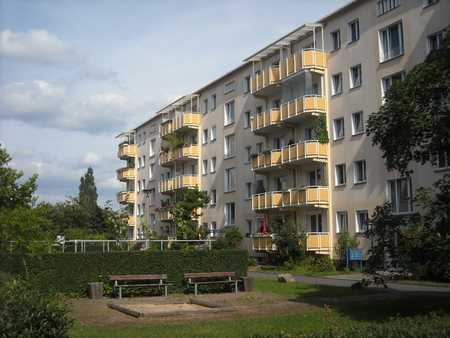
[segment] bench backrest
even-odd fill
[[[236,273],[234,272],[205,272],[201,273],[185,273],[184,276],[185,279],[205,278],[218,278],[222,277],[226,278],[231,277],[236,277]]]
[[[166,274],[140,274],[138,275],[111,275],[110,274],[109,279],[113,281],[130,281],[149,280],[164,280],[168,279]]]

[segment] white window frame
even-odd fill
[[[376,4],[376,9],[377,15],[378,17],[383,15],[397,8],[401,5],[401,1],[399,0],[378,0]]]
[[[208,160],[206,159],[204,160],[202,160],[202,175],[207,175],[208,173]]]
[[[399,75],[401,76],[401,80],[402,82],[405,78],[405,73],[404,71],[400,71],[386,76],[381,79],[381,90],[383,101],[384,103],[384,99],[386,95],[386,93],[390,88],[393,84],[393,78]],[[389,88],[386,88],[386,85],[388,81],[389,83]]]
[[[230,100],[224,104],[224,126],[227,126],[232,124],[235,123],[236,115],[236,105],[235,100]],[[233,111],[232,109],[233,114],[229,113],[231,112],[230,108],[232,105],[233,109]]]
[[[244,129],[246,129],[250,128],[251,124],[251,111],[247,111],[245,112],[244,113]]]
[[[344,163],[340,163],[335,165],[335,186],[337,187],[341,186],[345,186],[347,182],[346,179],[346,164]],[[343,176],[343,182],[339,182],[338,177],[338,168],[343,168],[343,172],[342,170]]]
[[[155,149],[156,139],[151,139],[149,143],[149,157],[151,157],[155,156]]]
[[[367,231],[369,227],[369,214],[367,209],[364,209],[360,210],[356,210],[355,213],[355,228],[356,226],[355,232],[358,233],[363,233]],[[367,215],[366,218],[367,222],[366,227],[366,229],[362,230],[362,225],[360,224],[360,220],[359,216],[361,215],[363,214]]]
[[[212,157],[210,160],[211,165],[210,166],[210,173],[212,173],[212,174],[216,172],[217,159],[216,157]]]
[[[387,180],[386,189],[387,199],[391,204],[393,208],[392,209],[392,213],[395,214],[409,214],[413,212],[413,204],[412,185],[411,178],[408,178],[403,177],[399,178],[391,179]],[[399,208],[400,196],[399,194],[398,183],[396,183],[402,180],[406,180],[407,184],[408,200],[409,200],[408,205],[408,210],[406,211],[400,211]],[[396,198],[395,204],[396,208],[394,208],[394,204],[392,203],[391,196],[392,196],[391,185],[392,182],[395,182],[395,200]]]
[[[349,68],[350,90],[351,89],[359,88],[362,84],[362,68],[361,64],[359,64]],[[359,79],[356,77],[354,77],[354,70],[356,70],[356,72],[359,76]]]
[[[251,77],[252,76],[248,75],[244,77],[244,94],[246,94],[250,92],[251,90]]]
[[[333,135],[334,141],[340,140],[345,138],[345,122],[344,117],[342,117],[333,120]],[[338,121],[342,121],[342,135],[338,135],[337,129],[337,125]]]
[[[224,171],[224,192],[232,192],[236,190],[236,178],[236,168],[232,167],[230,168],[225,168]]]
[[[154,180],[154,172],[155,164],[150,164],[149,169],[149,179],[150,181]]]
[[[401,56],[404,54],[404,45],[403,30],[403,26],[402,21],[398,21],[384,27],[378,31],[379,54],[379,62],[382,63]],[[391,28],[395,26],[400,26],[399,33],[399,42],[400,44],[399,49],[399,53],[394,55],[392,53],[392,49],[390,43],[390,33],[387,34],[388,44],[388,50],[385,54],[383,45],[382,34],[385,30],[389,32],[390,27]]]
[[[202,145],[204,145],[208,143],[208,139],[209,135],[208,128],[204,129],[203,128],[202,137]]]
[[[331,78],[332,96],[336,96],[342,94],[343,90],[343,77],[341,72],[339,73],[333,74]],[[339,79],[339,83],[337,84],[335,83],[335,79]],[[337,89],[337,85],[340,85],[340,88],[338,88]],[[337,90],[339,89],[339,91]]]
[[[363,111],[360,111],[352,113],[352,136],[354,136],[364,134],[365,130],[364,117]],[[360,115],[360,121],[361,129],[359,130],[356,129],[357,126],[355,124],[355,116],[358,116],[356,115]]]
[[[427,54],[428,54],[435,50],[441,49],[443,46],[445,35],[446,30],[444,29],[445,30],[441,30],[428,35],[427,38]],[[442,37],[439,39],[437,39],[438,43],[438,44],[437,48],[433,49],[432,48],[430,39],[433,37],[437,37],[440,36]]]
[[[336,233],[342,233],[347,232],[349,231],[348,226],[348,212],[343,210],[341,210],[336,212]],[[344,225],[345,224],[341,224],[342,219],[341,218],[340,216],[344,216],[343,221],[344,219],[346,223],[345,226],[345,231],[343,231]]]
[[[252,147],[250,146],[246,146],[245,148],[246,152],[245,154],[246,158],[245,159],[244,164],[249,164],[251,161],[251,156],[252,152],[251,151]]]
[[[353,183],[356,184],[360,184],[367,183],[367,165],[366,160],[363,159],[363,160],[354,161],[353,164],[353,173],[354,179]],[[358,176],[358,173],[360,173],[362,177],[361,181],[357,176]],[[357,165],[361,163],[362,164],[361,167],[360,167]],[[361,170],[361,172],[358,171]]]
[[[224,156],[225,158],[229,158],[234,156],[236,151],[236,141],[235,134],[229,134],[224,137]],[[232,139],[233,140],[232,144],[230,144],[230,140]]]
[[[224,89],[224,94],[226,94],[230,93],[235,90],[235,80],[231,80],[233,81],[230,81],[226,83],[225,82]]]
[[[225,222],[225,226],[229,226],[237,224],[236,223],[236,206],[234,202],[227,202],[224,207]],[[230,212],[233,211],[233,213]]]
[[[215,142],[217,138],[217,129],[215,125],[211,127],[210,140],[210,142]]]
[[[252,197],[252,183],[250,182],[246,182],[246,200],[250,200]]]
[[[211,107],[211,111],[214,111],[217,107],[217,96],[216,94],[212,94],[211,97],[211,102],[212,100],[211,105],[212,103]]]
[[[360,38],[360,31],[359,18],[356,18],[348,22],[348,44],[351,44],[359,40]],[[352,25],[355,24],[356,22],[356,26],[357,30],[356,33],[356,37],[357,38],[353,39],[352,29]]]
[[[330,51],[336,51],[340,49],[341,47],[341,38],[340,29],[338,29],[330,33],[331,40],[333,49]],[[337,40],[335,41],[335,35],[337,38]],[[335,42],[336,42],[337,42],[337,46],[335,46]]]
[[[212,189],[211,192],[210,205],[211,207],[215,207],[217,203],[217,191],[216,189]]]

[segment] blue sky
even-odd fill
[[[50,1],[0,0],[0,142],[13,157],[12,165],[24,171],[26,175],[39,174],[39,199],[52,202],[61,201],[68,196],[76,196],[80,177],[89,165],[93,167],[101,202],[115,198],[115,193],[121,189],[121,184],[115,180],[115,169],[122,165],[116,158],[117,146],[113,136],[151,117],[152,113],[172,99],[193,91],[240,64],[244,58],[303,23],[316,20],[345,4],[349,0],[235,1],[178,1],[110,0]]]

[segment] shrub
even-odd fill
[[[113,274],[167,274],[169,279],[177,290],[183,289],[183,273],[190,272],[233,271],[240,276],[245,276],[247,272],[248,260],[248,252],[243,250],[221,250],[171,251],[147,252],[76,253],[62,253],[35,255],[0,255],[0,271],[8,272],[12,274],[27,277],[35,284],[44,289],[50,289],[58,292],[82,295],[86,295],[88,282],[99,281],[107,281],[107,276]]]
[[[337,261],[338,259],[341,266],[345,266],[346,262],[347,252],[348,249],[353,249],[358,247],[359,243],[359,242],[356,236],[352,236],[347,232],[343,232],[338,235],[338,238],[336,247]]]
[[[15,281],[10,282],[0,289],[0,337],[29,338],[37,337],[60,338],[68,337],[68,332],[73,322],[67,316],[67,309],[63,303],[59,301],[56,297],[38,292],[33,286],[28,283]]]
[[[335,266],[333,262],[328,255],[308,255],[298,266],[306,271],[311,272],[331,272],[335,271]]]
[[[239,227],[235,226],[226,226],[224,232],[224,236],[213,242],[213,247],[216,249],[235,249],[239,247],[242,241],[243,237],[239,229]]]

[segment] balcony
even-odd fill
[[[136,176],[136,170],[133,168],[129,168],[125,167],[117,170],[117,176],[118,180],[124,182],[128,180],[134,180]]]
[[[173,215],[170,213],[169,209],[164,208],[159,211],[159,219],[163,222],[172,221],[173,219]]]
[[[281,82],[285,79],[305,70],[315,71],[322,74],[326,67],[326,55],[323,51],[311,49],[304,49],[302,51],[282,60],[279,65],[267,67],[260,72],[251,77],[251,93],[256,96],[270,96],[275,94],[278,89]]]
[[[276,130],[280,127],[281,121],[281,116],[279,108],[273,108],[270,110],[256,115],[251,121],[251,130],[256,134],[267,134],[272,132]]]
[[[295,189],[284,191],[276,191],[252,195],[252,211],[261,211],[273,209],[279,210],[303,207],[328,207],[329,203],[328,192],[328,186],[315,186],[313,187],[307,187],[300,189]]]
[[[251,164],[252,170],[258,173],[275,170],[292,165],[294,165],[304,161],[323,162],[327,162],[328,154],[328,149],[327,144],[322,144],[317,141],[305,141],[283,147],[282,149],[273,150],[268,153],[263,153],[258,155],[252,159]]]
[[[118,154],[118,158],[124,160],[128,159],[129,158],[135,158],[137,155],[137,148],[136,144],[133,144],[123,143],[119,145]]]
[[[310,232],[308,233],[307,234],[307,251],[314,251],[315,253],[324,254],[329,254],[331,250],[331,241],[330,234],[327,232]]]
[[[136,195],[135,192],[129,191],[122,191],[117,194],[117,199],[120,204],[131,204],[135,203],[136,199]]]
[[[184,146],[180,148],[174,149],[167,151],[162,151],[160,154],[160,164],[163,166],[167,166],[173,164],[174,161],[185,161],[193,159],[198,159],[199,155],[199,145],[190,145],[188,146]]]
[[[253,234],[251,237],[252,250],[255,251],[274,251],[277,249],[276,244],[275,244],[273,239],[273,235],[259,234]]]
[[[137,222],[136,224],[136,217],[137,216],[132,215],[128,216],[128,221],[127,221],[129,226],[136,226]]]
[[[286,102],[281,105],[281,121],[292,122],[299,119],[303,117],[309,113],[311,114],[326,113],[326,101],[323,96],[311,95],[305,95],[305,96]]]
[[[198,186],[198,177],[193,175],[182,175],[174,178],[164,180],[159,182],[159,189],[161,193],[170,193],[176,190],[182,189],[193,188],[199,187]]]
[[[194,129],[195,130],[199,129],[202,113],[183,113],[175,117],[171,120],[165,122],[161,124],[161,132],[160,130],[161,137],[166,137],[166,136],[175,132],[182,132]]]

